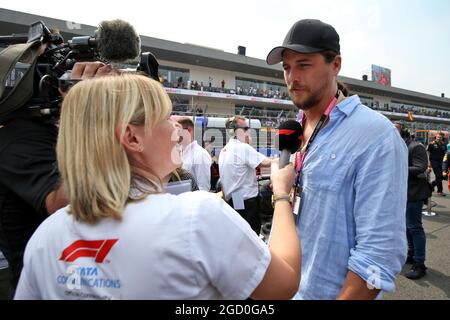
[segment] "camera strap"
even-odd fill
[[[35,68],[39,54],[40,40],[35,41],[30,43],[11,45],[0,52],[0,116],[5,116],[24,105],[32,96],[34,91],[34,82]],[[5,97],[2,96],[5,93],[6,81],[15,67],[16,65],[26,52],[30,52],[30,58],[29,60],[30,66],[19,81]]]

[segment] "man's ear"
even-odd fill
[[[194,137],[194,128],[190,128],[188,129],[190,136],[191,134],[192,140]]]
[[[336,77],[340,71],[342,64],[342,59],[340,55],[337,55],[335,58],[334,62],[333,63],[333,68],[335,72]]]
[[[133,152],[142,152],[144,147],[143,142],[143,128],[128,124],[124,127],[124,125],[117,125],[115,132],[116,137],[124,147],[126,151]],[[123,128],[124,128],[124,133],[122,137],[122,132]]]

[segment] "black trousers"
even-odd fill
[[[2,268],[4,269],[0,269],[0,300],[9,300],[13,299],[13,295],[14,291],[12,281],[12,277],[11,272],[9,268]]]
[[[259,197],[256,197],[245,200],[244,201],[245,209],[243,210],[236,210],[249,224],[258,236],[259,235],[261,230],[261,226],[260,209]],[[226,202],[232,207],[234,207],[232,199]]]
[[[10,268],[4,269],[0,277],[0,281],[6,281],[6,277],[8,277],[11,284],[11,289],[12,287],[14,293],[18,283],[23,266],[23,262],[24,250],[17,247],[13,248],[10,251],[7,247],[3,247],[0,239],[0,248],[8,262]],[[5,282],[0,285],[3,289]]]

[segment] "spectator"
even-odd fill
[[[449,175],[450,157],[450,143],[448,144],[447,145],[447,150],[444,156],[442,168],[442,171],[444,179],[448,180],[447,186],[448,184],[448,189],[450,192],[450,180]]]
[[[406,273],[406,277],[413,280],[422,278],[426,273],[425,261],[426,251],[426,238],[422,223],[422,209],[424,201],[431,197],[431,188],[427,180],[426,173],[428,160],[426,151],[423,145],[411,139],[409,131],[403,128],[400,124],[396,124],[397,127],[408,148],[408,161],[409,165],[408,186],[408,198],[406,212],[406,221],[408,248],[407,263],[412,263],[411,269]]]
[[[182,135],[183,139],[182,141],[183,151],[182,168],[192,174],[197,182],[200,190],[210,191],[211,187],[211,158],[209,154],[205,149],[198,145],[197,141],[194,138],[194,122],[189,118],[180,118],[176,121],[182,126],[183,131]]]
[[[272,164],[272,160],[258,152],[251,145],[249,128],[246,118],[241,116],[235,116],[226,121],[226,127],[232,137],[219,154],[219,170],[224,198],[250,225],[253,230],[259,235],[261,227],[259,200],[259,191],[257,182],[255,169],[259,166],[268,167]]]
[[[191,191],[198,191],[199,189],[196,178],[189,172],[186,170],[182,168],[177,168],[164,179],[163,178],[163,183],[166,184],[174,182],[184,181],[188,181],[188,179],[191,183]]]
[[[427,148],[428,153],[430,162],[429,163],[429,168],[433,170],[436,179],[432,182],[433,190],[436,185],[437,187],[437,191],[439,196],[445,196],[445,193],[443,193],[442,178],[442,164],[446,151],[446,147],[443,143],[443,137],[440,133],[436,135],[435,140],[428,145]]]
[[[196,110],[196,115],[198,116],[202,116],[204,112],[203,111],[200,107],[197,107]]]

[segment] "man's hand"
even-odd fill
[[[105,63],[97,61],[98,62],[77,62],[74,66],[72,70],[70,79],[79,81],[99,76],[114,75],[118,75],[119,71],[110,65],[106,65]],[[60,94],[64,97],[67,93],[70,87],[66,88],[60,88],[59,90]]]
[[[59,209],[64,207],[68,204],[68,200],[63,186],[61,183],[56,189],[52,191],[46,196],[45,200],[45,204],[48,214],[52,214],[58,210]]]
[[[270,159],[272,158],[268,158],[264,159],[260,164],[259,167],[271,167],[274,162],[278,163],[278,158]]]

